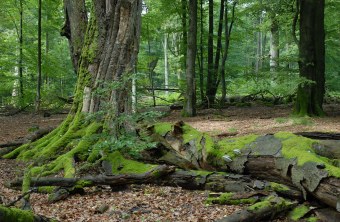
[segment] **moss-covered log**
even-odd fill
[[[161,162],[165,162],[175,164],[188,169],[202,169],[224,171],[232,172],[240,174],[249,174],[253,177],[288,185],[302,191],[305,199],[309,196],[314,196],[322,202],[334,208],[339,210],[340,200],[340,168],[335,164],[333,160],[321,156],[315,151],[315,147],[323,145],[319,141],[288,133],[282,132],[272,135],[259,136],[257,135],[250,135],[237,138],[231,138],[219,140],[214,139],[205,133],[201,133],[182,122],[179,122],[174,125],[164,123],[156,124],[148,129],[156,135],[152,135],[160,141],[159,148],[159,152],[152,150],[145,155],[147,160],[153,158]]]
[[[30,185],[35,187],[56,186],[73,188],[78,186],[78,188],[102,185],[109,185],[112,187],[121,187],[122,185],[135,184],[152,184],[172,186],[179,186],[186,189],[209,190],[219,192],[249,192],[253,190],[261,190],[265,187],[256,187],[256,183],[266,184],[262,181],[253,180],[248,176],[236,175],[218,172],[198,171],[175,170],[175,167],[163,165],[162,166],[158,166],[148,172],[139,174],[129,174],[107,175],[87,176],[79,178],[62,178],[58,177],[38,178],[31,178]],[[13,188],[22,186],[23,179],[18,179],[8,183],[7,186]],[[267,186],[268,191],[274,191],[271,187]]]
[[[31,211],[22,210],[15,208],[10,208],[0,205],[0,221],[7,222],[56,222],[58,221],[54,219],[50,219],[43,216],[33,214]]]

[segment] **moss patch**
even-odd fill
[[[222,196],[216,197],[209,197],[206,201],[207,204],[223,204],[234,205],[249,204],[253,204],[257,202],[258,200],[259,199],[255,197],[245,198],[241,198],[239,199],[233,198],[235,195],[235,193],[224,193],[220,195]]]
[[[270,186],[267,188],[265,189],[271,189],[278,192],[289,191],[290,189],[288,186],[281,184],[273,182],[270,182]]]
[[[163,136],[167,134],[168,132],[172,130],[172,125],[171,123],[163,122],[162,123],[158,123],[154,124],[154,132]]]
[[[282,198],[281,197],[269,196],[264,200],[253,205],[247,208],[248,211],[253,212],[260,212],[264,209],[272,206],[275,205],[275,211],[279,212],[280,211],[283,209],[285,209],[292,205],[293,203]]]
[[[318,141],[315,140],[295,135],[291,133],[285,132],[280,132],[275,134],[275,137],[281,140],[283,145],[282,150],[282,155],[286,158],[290,159],[297,158],[297,162],[298,166],[301,166],[308,162],[314,162],[324,164],[327,171],[330,175],[339,178],[340,176],[340,168],[333,165],[328,158],[323,157],[319,156],[312,150],[312,145]]]
[[[111,163],[112,167],[112,173],[115,174],[132,174],[130,173],[140,174],[148,172],[157,167],[157,165],[147,164],[124,158],[120,152],[116,151],[107,155],[103,160],[105,160]]]
[[[242,150],[248,144],[252,143],[253,142],[257,139],[258,135],[251,134],[246,136],[239,137],[220,140],[217,144],[217,146],[213,146],[211,149],[207,150],[210,154],[216,156],[217,158],[221,158],[225,155],[231,156],[230,157],[230,159],[238,155],[233,151],[237,149]]]
[[[289,213],[289,218],[294,221],[297,221],[304,216],[309,212],[309,208],[308,207],[304,205],[301,205],[297,207],[293,209],[294,210]]]
[[[33,222],[35,221],[33,213],[30,211],[26,211],[15,208],[7,208],[1,205],[0,206],[0,211],[1,219],[5,222]]]

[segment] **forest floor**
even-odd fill
[[[205,191],[189,191],[176,187],[162,187],[146,185],[138,186],[134,185],[123,191],[113,192],[107,187],[88,188],[85,195],[76,195],[62,201],[49,205],[46,194],[31,194],[31,204],[34,212],[66,222],[119,221],[184,221],[213,221],[228,215],[243,207],[241,206],[206,205],[204,201],[209,193]],[[204,131],[216,136],[256,134],[266,134],[280,131],[301,132],[311,131],[334,132],[340,132],[340,104],[329,104],[324,107],[329,116],[322,118],[296,118],[290,117],[291,107],[287,106],[280,106],[268,107],[264,106],[240,107],[231,107],[222,110],[216,109],[199,110],[197,118],[184,118],[180,116],[180,111],[174,111],[168,116],[163,118],[163,121],[176,122],[182,120],[199,130]],[[22,113],[14,116],[0,116],[0,143],[8,142],[27,135],[30,130],[38,127],[57,126],[67,115],[55,115],[45,118],[41,115],[35,115]],[[0,202],[8,203],[14,200],[20,195],[20,191],[10,190],[5,187],[3,183],[23,174],[25,165],[12,160],[0,160]],[[109,210],[102,214],[96,214],[96,208],[108,204]]]

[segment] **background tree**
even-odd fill
[[[324,12],[325,4],[324,0],[317,1],[307,0],[300,0],[300,21],[299,25],[300,29],[299,52],[299,62],[300,76],[307,81],[299,85],[294,112],[299,115],[313,115],[320,116],[324,115],[323,108],[322,108],[325,92],[325,42],[324,19]]]
[[[189,31],[190,35],[188,35],[187,47],[186,70],[186,96],[184,104],[184,116],[196,116],[196,93],[195,66],[197,47],[197,0],[189,0]]]

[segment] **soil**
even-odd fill
[[[140,186],[131,186],[126,190],[114,192],[108,187],[88,188],[85,195],[75,195],[66,200],[51,204],[47,201],[47,194],[32,194],[30,200],[33,212],[63,221],[91,222],[96,221],[195,221],[213,221],[228,215],[242,208],[242,206],[230,206],[208,205],[204,203],[208,193],[204,191],[189,191],[176,187],[162,187],[146,185]],[[173,111],[162,121],[174,122],[182,120],[199,130],[207,132],[213,135],[244,135],[252,133],[259,134],[270,134],[280,131],[300,132],[311,131],[340,132],[340,104],[329,104],[324,107],[329,116],[322,118],[296,118],[290,117],[291,107],[285,106],[266,107],[257,105],[250,107],[230,107],[226,109],[213,109],[199,110],[196,118],[184,118],[180,116],[180,111]],[[24,113],[13,116],[0,116],[0,143],[8,142],[27,135],[30,130],[52,126],[57,126],[67,115],[55,115],[45,118],[41,115],[35,115]],[[5,182],[22,175],[25,165],[14,160],[0,160],[0,203],[8,204],[20,195],[20,191],[5,188]],[[108,209],[104,214],[97,213],[97,208],[107,204]]]

